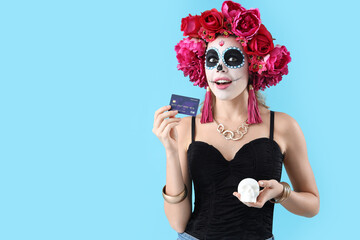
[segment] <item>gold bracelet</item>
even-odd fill
[[[291,188],[290,188],[289,184],[288,184],[285,182],[281,182],[281,184],[282,184],[284,188],[283,187],[283,192],[281,198],[279,200],[273,199],[275,200],[274,203],[280,203],[286,200],[289,196],[291,192]]]
[[[283,190],[281,198],[279,200],[273,199],[275,198],[268,200],[272,203],[279,203],[283,202],[288,199],[291,193],[291,189],[288,183],[284,182],[280,182],[283,186]]]
[[[283,186],[284,187],[283,190],[281,198],[279,200],[273,199],[270,200],[270,202],[275,203],[280,203],[284,201],[290,196],[291,190],[290,185],[285,182],[280,182]]]
[[[185,199],[187,195],[187,188],[185,184],[184,185],[184,190],[182,192],[175,196],[171,196],[166,194],[165,192],[166,188],[166,186],[165,184],[162,191],[163,199],[169,203],[174,204],[179,203]]]

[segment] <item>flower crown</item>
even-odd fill
[[[285,46],[274,45],[272,36],[262,23],[260,17],[260,13],[258,9],[246,9],[239,4],[232,1],[224,1],[220,12],[215,8],[204,12],[200,15],[193,16],[190,14],[181,20],[181,31],[184,31],[183,36],[189,36],[179,42],[175,47],[176,55],[178,62],[177,69],[183,71],[185,76],[189,76],[193,85],[206,88],[208,86],[205,73],[205,61],[206,43],[214,41],[217,36],[221,35],[226,37],[235,36],[237,41],[241,44],[248,57],[250,78],[250,81],[255,91],[263,90],[267,87],[274,86],[282,80],[282,76],[288,74],[288,64],[291,60],[290,53]]]

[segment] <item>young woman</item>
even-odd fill
[[[279,203],[292,213],[307,217],[314,217],[319,211],[320,203],[319,194],[308,158],[304,135],[296,121],[286,113],[270,111],[257,91],[277,84],[287,72],[287,64],[291,61],[288,50],[283,46],[274,46],[272,36],[261,23],[259,11],[255,9],[247,10],[237,3],[230,1],[224,1],[221,12],[214,9],[204,12],[199,16],[189,16],[183,19],[181,29],[188,38],[181,41],[175,48],[179,62],[178,68],[196,85],[207,88],[204,104],[199,115],[192,117],[176,118],[177,111],[171,111],[169,106],[162,107],[155,112],[153,131],[165,147],[167,161],[166,184],[163,188],[165,213],[172,228],[178,232],[178,239],[243,239],[250,240],[255,239],[266,240],[275,239],[272,230],[274,203]],[[237,191],[239,182],[246,178],[254,178],[258,183],[261,191],[254,202],[241,201],[241,195]],[[294,190],[285,182],[280,182],[283,164]],[[192,213],[192,181],[195,189],[195,208]]]

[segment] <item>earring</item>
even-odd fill
[[[248,107],[248,118],[247,123],[250,124],[257,123],[261,123],[262,121],[261,117],[259,112],[258,105],[254,90],[253,86],[250,83],[249,88]]]
[[[212,108],[211,103],[212,103],[211,98],[211,92],[209,86],[207,86],[206,91],[207,89],[204,102],[203,111],[202,109],[201,123],[213,122]]]

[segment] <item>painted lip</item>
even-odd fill
[[[214,81],[214,85],[215,84],[217,88],[223,90],[221,89],[225,89],[227,88],[231,85],[232,81],[231,79],[224,77],[218,77],[220,78],[216,78]],[[219,80],[223,80],[230,81],[230,83],[226,84],[219,85],[215,83],[218,81],[219,81]]]
[[[218,78],[217,78],[213,81],[216,82],[220,80],[233,81],[231,79],[224,77],[220,77]]]

